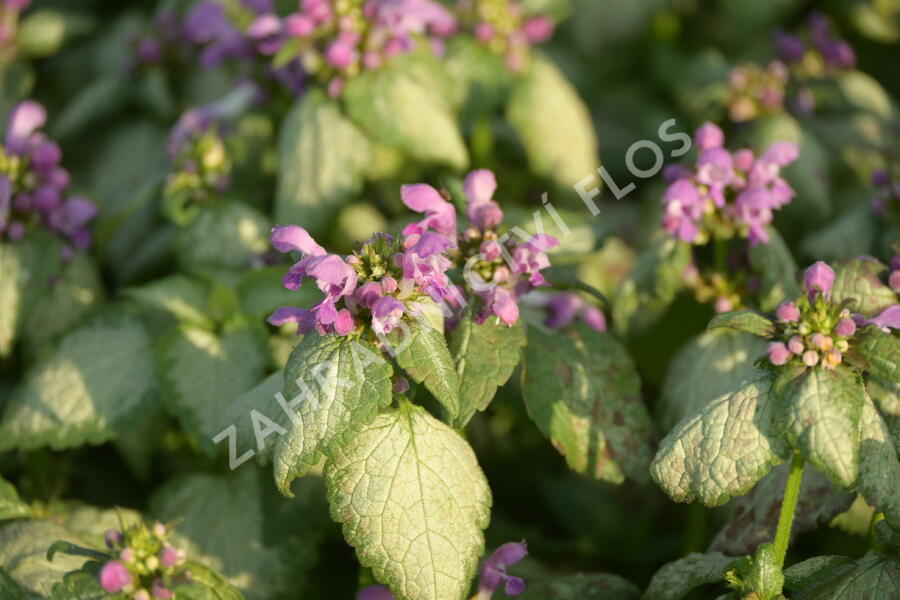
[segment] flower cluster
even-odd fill
[[[748,239],[751,245],[766,243],[770,239],[765,227],[773,220],[773,212],[790,202],[794,195],[793,189],[780,175],[780,169],[794,161],[799,153],[798,145],[791,142],[775,142],[760,156],[756,157],[750,149],[742,149],[732,153],[724,148],[724,134],[718,126],[707,122],[696,131],[695,140],[700,152],[693,170],[679,164],[666,170],[666,177],[670,182],[663,199],[665,205],[663,226],[670,234],[684,241],[700,245],[704,244],[712,237],[727,239],[737,234]]]
[[[281,307],[269,319],[270,324],[298,323],[300,333],[308,333],[314,329],[321,334],[347,335],[357,330],[362,322],[368,322],[379,337],[391,332],[404,314],[420,315],[428,301],[441,302],[453,293],[445,271],[452,265],[444,253],[453,245],[447,237],[431,232],[396,240],[387,234],[376,234],[351,255],[345,257],[328,253],[314,241],[305,229],[292,225],[275,227],[269,240],[279,252],[298,251],[303,258],[292,266],[283,279],[284,286],[291,290],[299,289],[305,277],[313,278],[324,297],[314,308]]]
[[[476,39],[495,52],[504,56],[507,67],[512,71],[521,72],[527,65],[529,46],[547,41],[552,35],[555,27],[553,20],[545,15],[528,15],[523,4],[515,0],[468,0],[461,2],[464,12],[472,15],[468,18],[473,22],[473,33]]]
[[[807,20],[808,35],[803,37],[784,32],[776,32],[775,41],[776,51],[781,59],[788,64],[802,68],[807,76],[821,75],[825,69],[840,70],[852,69],[855,65],[856,59],[853,49],[846,41],[835,36],[828,18],[820,13],[812,13]]]
[[[392,57],[422,47],[431,49],[438,55],[443,54],[444,40],[457,31],[457,22],[453,14],[438,2],[431,0],[358,0],[346,2],[334,2],[330,0],[300,0],[300,10],[287,16],[277,27],[273,20],[272,31],[283,35],[286,44],[284,52],[291,56],[298,56],[305,71],[321,81],[325,81],[331,96],[339,96],[345,81],[363,71],[376,69]]]
[[[762,115],[780,111],[783,107],[786,86],[789,80],[789,72],[784,63],[778,60],[773,60],[765,67],[750,63],[736,67],[730,72],[729,81],[730,87],[728,105],[729,118],[734,122],[745,122]]]
[[[0,240],[4,237],[14,242],[22,238],[29,227],[39,225],[56,233],[68,242],[63,248],[63,256],[70,259],[75,249],[85,249],[90,246],[91,236],[86,224],[98,214],[95,204],[84,197],[65,195],[69,184],[69,173],[60,166],[61,152],[58,145],[39,130],[46,121],[46,112],[42,105],[33,101],[24,101],[16,106],[10,114],[5,142],[0,154]]]
[[[883,329],[900,328],[900,304],[889,307],[876,317],[868,320],[857,314],[852,314],[844,304],[831,303],[831,292],[836,274],[826,263],[819,261],[806,270],[804,280],[806,295],[795,301],[787,301],[780,304],[776,311],[776,319],[781,328],[783,340],[771,342],[768,349],[768,359],[774,365],[779,366],[794,362],[809,367],[820,365],[826,369],[833,370],[842,362],[843,355],[849,348],[858,329],[866,325],[874,325]]]
[[[436,190],[427,184],[404,185],[401,191],[402,200],[407,207],[425,215],[425,219],[410,224],[404,230],[405,235],[425,235],[429,229],[456,241],[455,261],[463,270],[466,283],[483,302],[483,306],[476,316],[476,322],[482,322],[493,314],[509,326],[519,319],[518,299],[536,287],[548,284],[540,271],[550,266],[546,251],[560,244],[555,237],[540,233],[517,243],[509,234],[500,235],[497,230],[503,220],[503,211],[493,199],[497,184],[493,171],[481,169],[469,173],[464,180],[463,189],[467,204],[466,212],[469,225],[461,234],[457,234],[457,221],[455,207]]]
[[[255,67],[256,59],[261,55],[269,58],[280,49],[283,37],[281,20],[274,14],[273,0],[202,0],[189,11],[183,22],[183,35],[188,44],[200,49],[199,60],[202,67],[214,67],[226,61],[248,64],[251,68],[251,76],[260,77],[260,72]],[[293,60],[277,66],[266,66],[261,72],[264,81],[275,81],[295,97],[303,92],[303,73],[298,61]]]
[[[479,585],[477,594],[473,600],[490,600],[498,588],[503,585],[506,596],[518,596],[525,592],[526,588],[525,582],[522,578],[509,575],[506,570],[508,566],[517,563],[527,556],[527,546],[524,542],[509,542],[498,547],[482,565],[479,574]],[[361,590],[355,600],[395,600],[394,596],[387,587],[380,585],[372,585]]]
[[[162,523],[156,523],[150,528],[142,523],[120,530],[108,530],[105,535],[105,540],[111,559],[103,564],[97,577],[103,590],[111,594],[122,594],[122,598],[137,600],[169,600],[174,597],[173,586],[190,581],[190,573],[185,569],[185,554],[167,543],[168,530]]]

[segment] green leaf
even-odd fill
[[[96,562],[88,562],[82,570],[68,573],[63,576],[62,581],[53,586],[51,596],[52,600],[104,600],[110,596],[100,587],[98,576],[100,564]]]
[[[57,272],[59,261],[59,245],[52,238],[41,235],[29,235],[15,244],[9,243],[0,243],[0,272],[3,276],[0,280],[0,305],[3,309],[0,313],[0,359],[10,354],[16,337],[23,327],[28,312],[43,290],[49,277]]]
[[[327,515],[321,479],[311,477],[295,483],[296,498],[285,500],[274,488],[261,469],[247,466],[225,475],[194,473],[172,479],[156,491],[150,502],[151,512],[162,522],[176,521],[172,536],[178,547],[183,548],[191,559],[206,565],[243,591],[248,599],[269,600],[301,597],[307,571],[314,566],[318,556],[317,543],[321,538]]]
[[[326,463],[325,477],[333,519],[343,523],[344,538],[355,548],[361,565],[372,568],[376,579],[388,585],[399,600],[459,600],[468,590],[484,545],[482,531],[489,521],[491,497],[487,482],[469,445],[452,429],[432,417],[422,408],[403,402],[398,410],[383,413],[361,431],[350,444],[338,448]]]
[[[271,458],[277,437],[264,436],[266,419],[281,426],[289,422],[283,410],[276,401],[276,395],[284,390],[284,376],[281,370],[270,375],[261,382],[241,395],[226,411],[222,426],[235,425],[235,442],[238,449],[235,454],[242,455],[248,449],[253,449],[263,463]],[[254,410],[259,416],[253,415]]]
[[[160,341],[158,352],[161,376],[165,392],[163,398],[170,413],[178,418],[185,430],[196,436],[202,448],[208,452],[215,452],[214,438],[225,425],[224,413],[237,397],[255,385],[262,377],[268,361],[264,338],[256,330],[246,326],[236,326],[220,335],[191,326],[185,325],[176,329]]]
[[[0,476],[0,521],[27,517],[31,515],[31,510],[29,506],[21,500],[17,491],[13,485]]]
[[[124,317],[112,317],[105,321],[99,321],[72,332],[62,339],[56,352],[34,365],[28,372],[6,408],[0,428],[0,449],[32,449],[47,445],[54,449],[74,448],[85,443],[98,444],[116,437],[118,430],[145,412],[154,401],[156,389],[156,375],[150,339],[140,322]]]
[[[586,325],[580,324],[562,331],[547,333],[529,327],[522,373],[523,394],[529,414],[540,430],[565,457],[570,469],[619,484],[627,477],[643,481],[647,479],[647,466],[651,457],[652,424],[641,399],[639,377],[632,361],[621,344],[609,333],[595,331]]]
[[[712,552],[704,554],[694,553],[665,565],[655,573],[642,598],[646,600],[679,600],[685,597],[692,590],[703,585],[722,582],[725,570],[735,559],[716,552]]]
[[[900,589],[900,560],[871,551],[851,565],[843,564],[834,558],[830,559],[828,566],[833,569],[824,581],[819,581],[791,595],[791,600],[846,600],[894,598]],[[820,568],[825,565],[815,565]]]
[[[271,227],[267,218],[252,207],[236,201],[220,201],[212,205],[207,206],[189,226],[178,230],[175,241],[176,252],[180,265],[188,271],[201,271],[207,268],[244,269],[249,266],[252,260],[269,249],[268,236]]]
[[[779,400],[777,420],[779,427],[788,443],[803,454],[805,458],[836,484],[845,488],[852,486],[856,480],[858,469],[860,433],[859,428],[860,417],[864,403],[864,390],[852,375],[846,373],[843,369],[829,370],[817,367],[806,370],[800,375],[775,385]]]
[[[1,566],[0,569],[0,597],[10,600],[25,600],[24,593],[21,588]]]
[[[682,275],[692,259],[692,247],[669,236],[662,236],[649,249],[640,255],[632,271],[619,285],[613,305],[613,320],[618,331],[628,335],[635,335],[652,326],[665,312],[683,286]]]
[[[468,155],[448,98],[442,93],[443,79],[447,77],[442,64],[423,53],[410,53],[394,58],[385,68],[366,72],[350,80],[345,87],[343,97],[349,117],[379,142],[399,150],[416,161],[446,165],[456,170],[462,170],[468,164]]]
[[[169,314],[178,321],[199,326],[203,328],[212,328],[212,323],[207,312],[207,299],[209,295],[208,287],[196,280],[184,275],[175,274],[157,280],[139,287],[128,288],[123,292],[126,297],[146,307],[163,311]]]
[[[444,59],[448,73],[454,82],[455,104],[461,104],[463,116],[471,118],[494,111],[501,106],[508,94],[514,78],[510,71],[506,66],[501,55],[492,51],[483,44],[470,37],[464,36],[456,36],[449,41]]]
[[[760,373],[753,362],[766,351],[766,342],[756,336],[727,329],[719,329],[705,332],[687,342],[672,359],[665,379],[661,387],[661,399],[656,412],[663,431],[669,431],[682,419],[700,412],[709,402],[734,389],[735,382]]]
[[[793,565],[784,570],[785,579],[784,590],[788,592],[797,592],[826,579],[841,570],[847,570],[853,567],[855,561],[850,557],[830,555],[814,557]]]
[[[797,266],[783,238],[773,227],[767,229],[770,239],[768,243],[749,247],[748,256],[751,267],[761,278],[759,307],[764,311],[774,311],[779,303],[787,299],[796,298],[800,293],[800,288],[797,281]]]
[[[775,468],[757,483],[750,492],[730,503],[730,520],[718,531],[709,548],[733,556],[752,554],[762,543],[773,542],[790,464],[783,464]],[[812,530],[830,523],[832,519],[849,508],[855,496],[835,487],[828,479],[812,466],[806,465],[792,527],[792,536]]]
[[[392,368],[375,347],[365,342],[352,340],[342,336],[309,334],[305,337],[292,353],[284,370],[284,399],[295,414],[290,419],[280,414],[281,424],[288,431],[277,438],[273,456],[275,481],[281,491],[289,496],[291,481],[309,472],[323,454],[329,457],[340,446],[351,443],[357,432],[375,418],[379,410],[392,402],[391,385]]]
[[[326,232],[337,209],[346,204],[361,191],[364,179],[363,173],[370,160],[370,144],[363,134],[344,116],[336,103],[319,90],[313,90],[297,101],[286,117],[280,132],[278,182],[275,205],[276,222],[301,224],[314,235]]]
[[[766,316],[754,311],[748,310],[738,310],[715,315],[710,321],[707,327],[708,330],[724,327],[746,332],[762,338],[772,339],[775,335],[776,331],[775,323]]]
[[[789,447],[777,433],[774,420],[776,403],[771,393],[771,381],[767,375],[745,380],[733,392],[724,394],[710,403],[698,414],[684,420],[661,441],[658,452],[651,466],[651,475],[668,495],[678,502],[700,501],[707,506],[723,505],[730,497],[744,494],[776,464],[783,462],[789,455]]]
[[[72,556],[78,556],[102,560],[109,558],[107,554],[89,549],[79,545],[64,541],[55,541],[47,550],[46,556],[49,561],[53,561],[56,554],[64,554]]]
[[[507,121],[517,133],[524,147],[532,171],[551,180],[561,188],[571,190],[573,186],[584,178],[595,173],[599,166],[598,145],[590,112],[572,85],[550,60],[534,52],[532,65],[529,71],[514,84],[507,106]]]
[[[619,576],[605,573],[578,573],[569,575],[558,576],[528,577],[525,593],[519,596],[520,600],[638,600],[640,596],[640,591],[635,585]]]
[[[800,247],[803,254],[816,257],[827,262],[832,263],[848,256],[858,256],[871,251],[876,232],[877,221],[873,218],[871,204],[867,202],[858,205],[831,220],[819,229],[811,231],[803,240]],[[863,190],[867,197],[871,194],[871,190],[867,188]]]
[[[84,541],[61,525],[51,521],[27,520],[17,520],[0,525],[0,565],[24,593],[24,597],[30,600],[36,600],[50,597],[53,586],[61,580],[65,573],[79,569],[85,561],[84,557],[57,555],[51,563],[46,556],[47,549],[55,542],[63,539],[79,543]]]
[[[70,330],[83,317],[102,302],[104,295],[103,284],[95,262],[85,253],[79,251],[71,261],[63,265],[57,277],[53,277],[45,291],[37,296],[28,312],[22,332],[24,340],[31,347],[37,347]]]
[[[447,336],[448,345],[454,361],[459,379],[459,389],[460,409],[458,418],[452,424],[458,428],[464,428],[475,412],[485,410],[493,398],[498,388],[507,382],[521,359],[521,349],[526,343],[525,329],[520,318],[515,325],[509,327],[492,317],[479,325],[474,319],[474,305],[470,305],[460,322]]]
[[[862,314],[867,317],[875,316],[888,307],[897,303],[897,296],[881,279],[887,275],[887,267],[878,261],[869,257],[865,257],[848,261],[835,267],[835,279],[831,293],[832,302],[839,303],[852,298],[855,302],[850,306],[854,311]]]
[[[853,364],[863,369],[873,376],[890,383],[900,383],[900,338],[889,333],[885,333],[875,327],[867,327],[852,340],[850,349],[845,355],[846,359]]]
[[[894,529],[900,531],[900,485],[900,462],[897,449],[894,445],[887,425],[870,399],[865,397],[860,422],[860,445],[859,472],[856,484],[859,491],[868,503],[884,514],[886,522]]]
[[[221,576],[213,570],[196,561],[186,561],[185,566],[191,571],[191,583],[176,586],[174,590],[179,600],[243,600],[244,596]]]
[[[389,337],[389,342],[396,353],[394,357],[397,363],[413,381],[423,384],[441,404],[450,420],[456,419],[460,414],[460,377],[457,373],[455,362],[445,339],[443,333],[423,322],[417,320],[404,323],[408,328],[398,328]]]

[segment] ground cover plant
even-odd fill
[[[750,3],[618,0],[0,0],[0,600],[282,600],[306,598],[373,600],[727,600],[843,600],[900,598],[900,78],[900,4],[888,1]]]

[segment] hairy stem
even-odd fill
[[[784,496],[781,507],[774,543],[774,548],[779,567],[783,568],[786,556],[795,511],[801,487],[804,465],[804,459],[800,453],[794,452],[790,472],[787,479]]]

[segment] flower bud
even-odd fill
[[[788,349],[794,354],[800,356],[805,350],[805,346],[802,339],[798,336],[794,336],[789,339],[788,345]]]
[[[158,569],[160,564],[159,559],[155,556],[150,556],[144,561],[146,568],[150,571],[154,571]]]
[[[844,338],[852,336],[856,330],[856,324],[851,318],[842,318],[835,327],[834,334],[839,337],[844,337]]]
[[[890,275],[888,281],[890,287],[895,293],[900,294],[900,270],[894,270]]]
[[[821,333],[817,332],[811,338],[810,342],[813,347],[817,349],[822,351],[826,351],[830,350],[833,346],[833,342],[832,338]]]
[[[814,350],[807,350],[802,356],[802,360],[805,366],[809,367],[813,367],[819,362],[819,357],[818,353]]]
[[[133,548],[125,548],[119,552],[119,559],[124,563],[129,564],[135,561],[135,554]]]
[[[769,344],[768,353],[770,362],[774,365],[779,366],[787,363],[791,356],[791,354],[787,346],[781,342],[773,342]]]
[[[117,530],[112,529],[105,531],[104,538],[106,545],[109,549],[113,549],[118,546],[124,543],[124,538],[123,533]]]
[[[811,303],[819,293],[825,298],[829,297],[835,277],[833,269],[823,261],[818,261],[811,266],[806,270],[804,282]]]
[[[145,589],[139,589],[133,596],[134,600],[151,600],[150,593]]]
[[[167,535],[167,530],[165,526],[161,523],[158,522],[153,525],[152,533],[159,538],[163,538]]]
[[[154,580],[152,587],[152,595],[154,599],[161,600],[171,600],[173,597],[173,593],[170,589],[166,588],[162,580],[158,578]]]
[[[103,565],[98,575],[98,579],[101,586],[106,592],[112,593],[116,593],[132,583],[132,576],[124,565],[116,561],[109,561]]]
[[[780,303],[776,310],[776,317],[780,322],[789,323],[797,322],[800,317],[800,312],[795,303],[788,301]]]
[[[179,554],[177,550],[170,546],[165,546],[160,553],[159,559],[163,567],[169,568],[176,565],[179,561]]]
[[[824,354],[822,359],[822,363],[823,367],[829,370],[834,370],[836,366],[840,364],[842,360],[842,355],[840,351],[835,348],[833,348]]]

